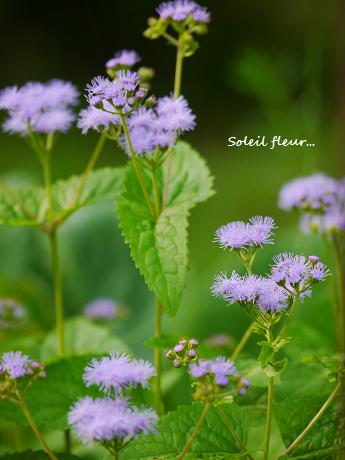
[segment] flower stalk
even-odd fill
[[[203,410],[192,432],[182,450],[180,454],[178,455],[177,460],[182,460],[188,452],[189,451],[192,444],[195,439],[200,431],[203,425],[207,415],[212,406],[213,405],[209,402],[204,405]]]

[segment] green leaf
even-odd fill
[[[173,347],[178,342],[179,338],[179,336],[174,334],[163,334],[159,337],[152,337],[146,341],[145,341],[144,345],[150,348],[159,348],[163,350]]]
[[[161,418],[156,428],[159,433],[152,435],[141,435],[125,449],[121,455],[124,460],[175,459],[183,448],[194,428],[204,407],[200,404],[195,403],[191,406],[179,407],[177,411],[169,413]],[[212,407],[198,435],[192,444],[189,453],[185,458],[203,458],[207,459],[222,458],[243,458],[242,453],[225,424],[218,410]],[[261,413],[254,408],[249,411],[245,408],[240,408],[235,404],[223,407],[226,414],[242,441],[246,444],[249,432],[245,429],[252,423],[255,428],[258,422],[257,415]]]
[[[294,363],[289,366],[282,376],[281,384],[276,386],[274,410],[278,424],[285,446],[288,447],[300,434],[318,412],[332,391],[335,386],[328,383],[326,371],[323,375],[318,366],[305,366]],[[294,458],[324,458],[322,452],[326,453],[328,449],[339,449],[339,446],[345,445],[343,430],[345,420],[340,399],[336,398],[331,405],[311,430],[298,445],[293,453]]]
[[[282,360],[271,363],[270,362],[265,370],[267,376],[270,377],[274,377],[280,374],[285,368],[287,364],[288,360],[287,356],[286,358],[285,356]]]
[[[0,460],[48,460],[51,458],[43,451],[23,451],[25,452],[14,453],[4,454],[6,455],[0,457]],[[81,458],[73,455],[67,454],[55,454],[58,459],[59,460],[77,460]]]
[[[273,346],[269,343],[265,341],[260,341],[262,342],[258,342],[258,345],[261,346],[261,350],[258,359],[260,361],[262,369],[266,369],[274,358],[274,354],[275,352]]]
[[[47,378],[43,380],[37,380],[27,394],[26,398],[26,402],[36,423],[40,429],[52,429],[63,430],[67,428],[67,420],[66,415],[73,403],[80,397],[88,395],[95,396],[99,396],[98,390],[91,388],[86,388],[83,382],[82,377],[86,365],[92,357],[89,355],[60,360],[47,366]],[[12,421],[24,426],[26,426],[27,422],[20,409],[13,404],[7,401],[0,401],[0,417],[7,421]]]
[[[124,173],[124,168],[103,168],[91,172],[85,184],[82,192],[77,204],[75,200],[80,184],[81,176],[74,176],[66,180],[60,180],[53,184],[52,189],[52,210],[49,220],[61,223],[65,220],[78,209],[90,205],[103,201],[110,200],[115,200],[122,188]],[[31,187],[23,189],[14,190],[14,194],[6,193],[1,187],[0,192],[0,224],[10,226],[26,226],[37,227],[47,220],[47,201],[44,190],[40,187]],[[22,202],[22,207],[18,202]]]
[[[93,353],[97,354],[111,352],[126,353],[130,353],[129,349],[121,339],[113,335],[111,331],[108,327],[94,323],[82,317],[75,317],[65,321],[65,355],[83,355],[89,353]],[[41,348],[40,359],[45,363],[57,358],[57,342],[56,331],[54,330],[48,334],[42,344]]]
[[[168,206],[162,211],[156,221],[148,210],[133,167],[129,163],[125,180],[124,190],[117,207],[121,227],[126,241],[131,249],[131,254],[137,267],[143,275],[148,286],[157,296],[169,316],[174,316],[177,311],[185,285],[188,262],[187,233],[189,212],[195,204],[208,198],[214,193],[212,187],[213,181],[205,162],[189,145],[180,141],[173,152]],[[148,189],[151,189],[150,179],[146,174],[145,179]],[[164,171],[160,170],[158,176],[163,177]],[[159,180],[160,189],[163,181]]]

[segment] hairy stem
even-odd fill
[[[55,316],[56,320],[56,326],[58,343],[58,351],[60,356],[63,356],[65,352],[64,322],[64,313],[62,293],[62,285],[58,247],[56,230],[55,229],[48,234],[50,244],[52,264],[54,291]]]
[[[325,412],[330,405],[341,387],[341,382],[338,382],[330,395],[317,413],[305,428],[291,445],[283,452],[282,456],[288,456],[297,446],[301,441],[309,432]]]
[[[240,448],[247,454],[247,459],[252,460],[254,460],[252,456],[248,453],[247,453],[247,449],[238,435],[236,431],[228,417],[225,412],[223,407],[221,406],[220,406],[216,409],[220,412],[223,419],[224,423],[235,440]]]
[[[203,410],[197,423],[195,426],[193,431],[187,441],[183,449],[179,455],[178,454],[177,460],[182,460],[185,456],[186,454],[189,450],[194,440],[197,436],[199,432],[202,427],[206,417],[211,407],[211,403],[206,403],[204,406]]]
[[[73,202],[76,206],[79,201],[85,186],[87,180],[95,165],[99,158],[105,143],[106,139],[106,134],[104,131],[100,136],[93,152],[81,178],[79,186],[77,190],[76,195]]]
[[[21,393],[18,390],[17,394],[19,401],[20,408],[21,408],[28,422],[36,436],[44,448],[47,454],[50,458],[52,460],[58,460],[57,458],[50,449],[39,429],[33,418],[29,409]]]
[[[142,190],[147,206],[151,214],[154,216],[155,214],[150,198],[149,193],[146,187],[140,166],[139,166],[130,136],[126,121],[124,116],[120,112],[119,116],[120,116],[122,126],[124,133],[130,152],[133,164],[137,177],[137,178]]]
[[[266,422],[265,426],[264,445],[264,460],[267,460],[269,455],[270,440],[271,434],[272,417],[273,413],[272,408],[273,410],[273,395],[274,377],[268,377],[268,386],[267,403]],[[272,332],[271,325],[268,329],[268,342],[272,344]]]

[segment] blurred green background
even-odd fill
[[[164,319],[164,331],[204,339],[220,332],[239,339],[249,322],[238,306],[230,307],[211,296],[209,288],[216,273],[226,270],[241,269],[235,255],[222,250],[212,240],[216,227],[231,220],[246,219],[254,215],[270,215],[277,220],[276,244],[262,250],[257,260],[256,271],[263,274],[267,272],[272,255],[284,251],[323,255],[323,248],[318,236],[305,236],[300,233],[297,215],[284,213],[277,208],[278,189],[287,181],[297,176],[323,171],[338,178],[344,174],[344,7],[341,1],[328,0],[246,2],[202,1],[213,12],[209,34],[201,39],[200,50],[185,62],[182,90],[199,119],[197,129],[186,137],[207,160],[215,176],[216,196],[192,211],[190,226],[190,267],[187,286],[179,312],[173,320]],[[172,89],[174,66],[174,50],[162,41],[148,41],[141,36],[147,20],[159,3],[149,0],[139,2],[43,1],[2,0],[1,5],[0,30],[2,46],[0,52],[0,88],[29,81],[61,78],[73,81],[81,91],[91,78],[104,72],[104,63],[119,48],[134,48],[143,56],[143,64],[156,68],[153,91],[157,96],[168,94]],[[134,266],[119,230],[113,204],[91,207],[76,214],[63,227],[60,240],[66,316],[78,315],[87,301],[97,297],[113,297],[128,307],[128,317],[114,326],[114,330],[138,355],[150,357],[152,352],[142,344],[153,334],[153,298]],[[0,228],[0,293],[17,297],[28,307],[32,331],[49,330],[53,324],[53,316],[49,252],[46,239],[32,230]],[[335,351],[331,309],[326,284],[316,288],[313,298],[301,304],[291,329],[295,339],[289,351],[299,350],[299,339],[303,337],[303,354],[310,350]],[[0,171],[3,178],[16,183],[39,183],[42,177],[34,155],[23,140],[0,133]],[[61,136],[53,156],[54,178],[64,178],[81,172],[97,140],[95,132],[83,137],[75,127],[68,135]],[[228,136],[244,137],[281,135],[290,138],[304,138],[315,144],[315,148],[227,148]],[[108,142],[98,166],[123,164],[126,160],[122,152]],[[166,404],[170,407],[189,399],[181,385],[170,394]],[[255,338],[248,350],[255,355]],[[81,96],[81,107],[86,105]]]

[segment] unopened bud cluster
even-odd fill
[[[194,338],[190,339],[181,338],[177,344],[172,348],[166,351],[165,354],[166,358],[172,361],[173,364],[176,368],[188,366],[190,363],[194,362],[197,358],[197,353],[196,349],[198,345],[198,341]]]

